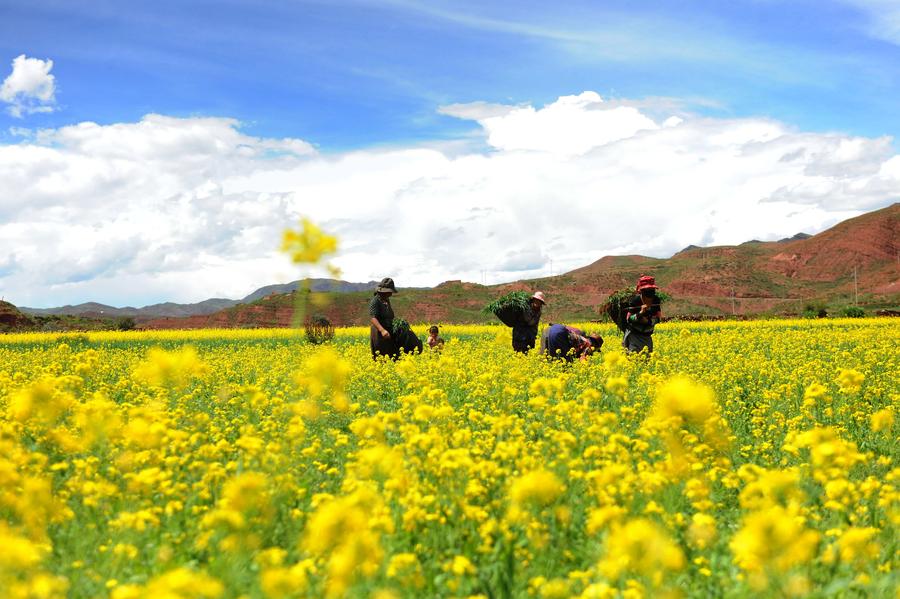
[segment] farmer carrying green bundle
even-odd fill
[[[512,345],[515,352],[526,353],[535,346],[535,345],[542,308],[546,303],[543,292],[537,291],[531,297],[527,308],[523,311],[521,324],[514,326],[512,330]]]
[[[530,296],[525,292],[513,292],[490,303],[483,311],[493,314],[505,324],[512,328],[512,347],[517,352],[526,353],[535,346],[538,329],[542,308],[546,303],[543,293],[539,291]]]
[[[397,292],[393,279],[388,277],[381,280],[375,288],[374,296],[369,304],[370,325],[370,345],[373,359],[380,355],[396,358],[399,354],[399,347],[392,337],[391,331],[393,327],[394,313],[390,301],[391,295]]]
[[[646,348],[649,354],[653,351],[653,341],[652,337],[655,326],[661,320],[661,300],[657,294],[658,287],[653,277],[648,275],[642,275],[639,279],[636,286],[636,294],[632,297],[624,316],[625,333],[622,344],[627,352],[639,352]]]

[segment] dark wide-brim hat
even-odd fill
[[[392,278],[386,277],[381,280],[376,287],[375,292],[378,293],[398,293],[394,282]]]

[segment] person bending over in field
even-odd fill
[[[515,352],[526,353],[535,346],[540,318],[542,309],[546,303],[543,292],[538,291],[533,294],[528,305],[523,312],[520,323],[512,327],[512,345]]]
[[[379,355],[388,356],[395,358],[399,356],[399,347],[392,337],[391,332],[393,326],[394,314],[390,301],[391,294],[397,293],[393,278],[384,278],[376,287],[373,297],[369,304],[370,325],[370,345],[373,359]]]
[[[640,352],[646,348],[648,354],[653,351],[653,341],[652,337],[655,326],[661,320],[661,301],[656,292],[658,288],[652,276],[643,275],[639,278],[636,288],[636,294],[632,299],[626,312],[625,321],[626,330],[622,343],[627,352]]]
[[[439,336],[439,327],[435,325],[432,325],[429,330],[429,335],[427,339],[427,343],[430,349],[439,351],[443,349],[444,343],[444,339]]]
[[[540,353],[552,359],[563,359],[570,363],[576,358],[584,360],[594,352],[599,350],[603,343],[602,337],[596,333],[587,334],[577,328],[560,324],[551,324],[542,331]]]

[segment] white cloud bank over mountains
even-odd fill
[[[23,54],[15,58],[12,63],[12,71],[0,85],[0,101],[8,104],[6,112],[19,119],[26,114],[52,112],[55,106],[55,96],[56,88],[54,76],[50,74],[53,64],[52,60],[43,60],[27,57]]]
[[[378,148],[323,155],[301,140],[256,138],[243,133],[234,119],[146,116],[139,122],[103,126],[91,123],[34,132],[17,144],[0,146],[0,294],[19,305],[48,306],[92,299],[118,305],[148,303],[159,300],[194,301],[213,296],[241,297],[259,286],[302,276],[276,251],[282,230],[305,214],[341,237],[339,264],[347,280],[364,281],[392,275],[400,286],[431,285],[452,278],[493,282],[550,274],[581,266],[608,254],[637,253],[665,257],[690,244],[731,244],[753,239],[776,239],[802,231],[814,233],[838,221],[900,200],[900,155],[894,155],[889,139],[803,132],[767,119],[653,118],[644,110],[589,93],[563,97],[542,108],[479,103],[442,107],[442,113],[476,121],[487,145],[447,154],[427,147]]]

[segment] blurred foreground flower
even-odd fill
[[[774,506],[764,510],[750,513],[743,518],[742,525],[730,542],[730,547],[733,553],[735,563],[750,575],[749,583],[759,591],[768,586],[768,573],[785,573],[794,566],[806,563],[814,557],[821,536],[816,531],[806,528],[804,519],[797,510]]]
[[[684,555],[679,547],[659,525],[647,519],[638,518],[630,520],[623,524],[615,524],[606,542],[605,554],[599,565],[599,570],[607,577],[614,580],[624,573],[629,572],[650,578],[655,586],[660,585],[666,573],[681,570],[685,563]]]
[[[546,506],[553,502],[562,494],[564,487],[556,475],[546,470],[535,470],[519,477],[514,480],[511,486],[509,495],[512,502],[518,505],[531,504]]]
[[[308,219],[302,218],[299,230],[286,229],[283,234],[281,250],[289,255],[295,264],[317,264],[327,255],[334,254],[337,250],[337,238],[326,233],[317,225]],[[329,271],[333,268],[329,266]]]
[[[346,389],[352,369],[351,365],[340,357],[334,349],[328,347],[311,357],[305,364],[303,370],[295,374],[294,379],[298,386],[306,392],[309,398],[315,401],[330,400],[334,411],[345,413],[349,411],[351,407],[346,393]]]
[[[115,588],[111,594],[111,599],[148,599],[153,598],[180,599],[214,599],[224,594],[224,586],[217,580],[202,572],[196,572],[186,568],[179,568],[156,577],[144,586],[133,584],[122,585]]]
[[[304,264],[315,265],[320,264],[325,257],[333,254],[337,251],[338,243],[337,238],[324,232],[320,227],[305,217],[300,220],[300,228],[296,230],[286,229],[283,233],[281,251],[288,254],[295,264]],[[297,328],[303,323],[306,312],[306,301],[310,299],[318,307],[322,307],[328,303],[329,297],[324,294],[319,294],[309,298],[309,278],[303,278],[302,287],[295,296],[295,304],[293,320],[293,326]],[[324,267],[333,278],[340,278],[340,269],[329,263],[325,263]]]
[[[187,386],[193,378],[204,375],[208,370],[205,364],[200,360],[194,347],[190,346],[184,346],[178,351],[166,351],[160,348],[153,348],[148,352],[146,361],[138,366],[134,372],[134,378],[151,385],[179,388]]]

